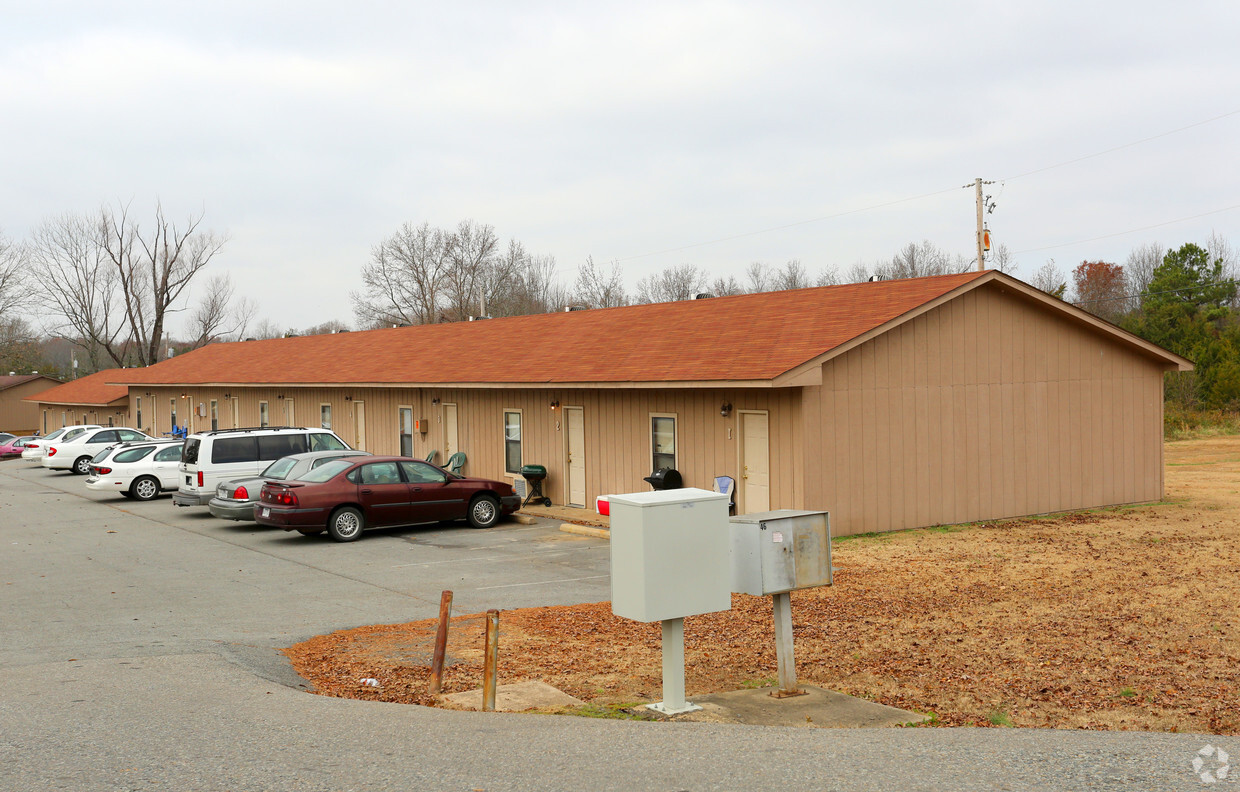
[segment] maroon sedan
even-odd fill
[[[255,513],[257,523],[313,535],[327,530],[333,539],[344,542],[358,539],[365,528],[399,526],[465,518],[476,528],[492,527],[503,514],[510,514],[520,509],[520,498],[508,483],[457,476],[429,463],[403,457],[366,457],[345,458],[325,463],[298,481],[273,481],[264,483]]]

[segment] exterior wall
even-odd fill
[[[595,389],[310,388],[212,388],[192,387],[131,389],[131,397],[142,396],[144,430],[160,435],[170,430],[169,400],[178,400],[178,423],[197,431],[210,429],[210,417],[189,416],[191,409],[215,399],[220,403],[219,429],[234,428],[231,408],[224,396],[237,399],[240,426],[259,426],[259,401],[268,401],[271,426],[285,423],[284,403],[294,400],[294,425],[318,427],[321,403],[332,404],[333,430],[350,445],[356,446],[355,403],[365,403],[366,449],[377,454],[399,454],[399,407],[413,407],[413,419],[427,419],[430,429],[413,435],[413,456],[422,458],[437,450],[436,463],[444,464],[444,404],[457,404],[459,448],[467,454],[466,475],[512,481],[504,470],[503,411],[518,410],[522,413],[523,461],[548,467],[544,491],[557,505],[567,502],[567,444],[563,407],[584,408],[587,506],[592,509],[596,495],[649,490],[642,478],[652,472],[650,414],[674,414],[677,418],[677,464],[686,485],[710,489],[715,475],[730,475],[739,481],[739,410],[768,411],[770,424],[771,508],[793,508],[801,499],[800,389],[765,390]],[[734,406],[728,418],[719,414],[724,401]],[[551,401],[559,401],[560,409],[550,410]]]
[[[830,509],[835,535],[955,523],[1153,500],[1162,497],[1162,366],[1068,318],[1028,303],[995,284],[971,291],[823,364],[823,385],[805,388],[805,507]]]
[[[138,428],[131,421],[128,404],[122,403],[105,406],[97,405],[67,405],[40,403],[36,405],[38,432],[44,433],[44,415],[46,415],[46,431],[50,432],[63,426],[79,424],[98,424],[102,426],[110,426]]]
[[[20,435],[28,434],[37,429],[42,432],[40,406],[33,402],[24,402],[23,399],[34,396],[59,384],[58,381],[40,377],[36,379],[7,388],[0,392],[0,431],[5,431]]]

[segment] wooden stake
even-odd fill
[[[441,692],[442,674],[445,658],[453,593],[448,590],[442,591],[439,615],[439,620],[432,661],[429,688],[429,694],[436,695]]]

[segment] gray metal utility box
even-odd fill
[[[610,496],[610,534],[612,609],[615,615],[643,622],[660,621],[731,609],[731,591],[728,578],[728,495],[697,489],[676,489]]]
[[[730,518],[732,575],[732,591],[759,596],[775,594],[793,590],[832,584],[829,514],[824,511],[776,510],[767,512],[739,515]]]

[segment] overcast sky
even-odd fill
[[[1239,245],[1240,2],[1099,2],[679,3],[490,3],[50,2],[0,2],[0,230],[19,241],[44,218],[120,200],[148,215],[157,197],[174,218],[205,209],[206,225],[230,237],[215,264],[260,303],[260,316],[294,328],[353,317],[348,297],[373,246],[407,221],[449,227],[468,217],[555,259],[566,282],[585,258],[622,261],[628,285],[664,267],[690,262],[739,279],[749,262],[799,259],[812,273],[888,258],[904,244],[924,240],[973,258],[975,176],[993,180],[991,230],[1013,252],[1025,279],[1051,257],[1066,271],[1086,258],[1122,262],[1139,243],[1203,243],[1213,230]],[[1158,138],[1072,164],[1020,175],[1153,137]]]

